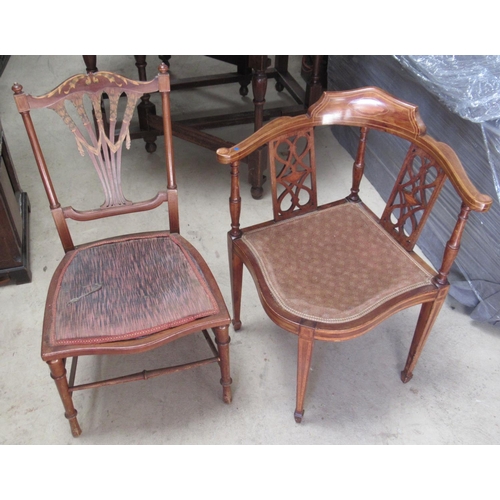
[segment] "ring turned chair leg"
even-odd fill
[[[51,372],[51,376],[55,382],[65,410],[65,416],[69,421],[70,426],[73,437],[78,437],[82,432],[77,419],[77,411],[74,407],[71,392],[70,394],[68,383],[66,376],[66,372],[64,360],[58,359],[59,360],[47,361]]]
[[[223,388],[223,401],[228,404],[232,402],[232,397],[231,386],[232,380],[230,376],[230,365],[229,350],[230,338],[228,332],[228,325],[223,327],[217,327],[213,329],[216,339],[220,359],[219,363],[221,372],[221,378],[220,382]]]
[[[228,244],[229,252],[231,287],[233,310],[233,318],[232,322],[234,328],[237,332],[241,327],[241,321],[240,317],[242,288],[243,270],[243,262],[239,256],[233,251],[231,238],[229,238]]]

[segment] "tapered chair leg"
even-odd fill
[[[407,360],[405,368],[401,373],[401,379],[405,384],[412,379],[413,372],[431,330],[447,295],[448,287],[433,301],[422,304],[420,313]]]
[[[234,252],[232,239],[229,236],[228,241],[229,260],[232,298],[233,312],[233,321],[232,319],[233,326],[236,331],[241,328],[241,321],[240,317],[242,288],[243,270],[243,263],[240,257]]]
[[[66,376],[66,371],[64,361],[65,360],[59,359],[57,360],[47,361],[51,372],[51,376],[55,382],[65,409],[65,416],[69,421],[70,426],[73,437],[78,437],[82,432],[77,419],[77,412],[74,407]]]
[[[213,329],[215,336],[219,354],[220,361],[219,362],[221,373],[221,380],[220,382],[223,388],[223,399],[225,403],[230,403],[232,400],[232,395],[231,386],[232,380],[230,376],[230,364],[229,347],[230,339],[227,326],[215,328]]]
[[[296,410],[295,408],[294,417],[296,422],[301,423],[304,413],[304,402],[310,368],[311,364],[314,340],[314,332],[310,330],[301,329],[299,333],[298,348],[297,371]]]

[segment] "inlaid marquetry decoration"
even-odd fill
[[[269,160],[274,206],[274,220],[286,219],[298,212],[309,212],[317,207],[316,190],[316,172],[314,148],[314,134],[312,129],[301,131],[292,137],[281,137],[269,144]]]
[[[121,90],[113,88],[106,91],[109,104],[109,116],[107,122],[103,116],[102,97],[103,92],[84,95],[84,92],[73,93],[64,100],[60,100],[51,106],[59,115],[75,136],[79,152],[83,157],[87,151],[102,184],[105,198],[102,208],[125,205],[130,203],[123,194],[121,184],[121,159],[123,144],[129,149],[131,141],[129,127],[140,94],[125,94],[123,98],[127,100],[119,130],[115,137],[118,119],[118,105],[122,94]],[[89,99],[92,106],[94,117],[89,117],[85,108],[85,99]],[[72,104],[81,123],[77,126],[68,107]]]
[[[407,250],[412,250],[416,242],[435,201],[446,179],[445,174],[441,167],[421,149],[415,146],[411,145],[381,219],[382,226]]]

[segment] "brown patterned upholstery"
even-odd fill
[[[268,285],[275,299],[284,309],[303,318],[326,323],[337,323],[357,319],[393,297],[408,291],[431,283],[432,276],[412,259],[406,251],[400,247],[386,231],[380,227],[361,205],[348,203],[298,217],[294,219],[244,233],[242,239],[252,250],[253,254],[258,260]]]
[[[166,233],[156,234],[137,239],[137,235],[116,241],[99,243],[67,253],[60,265],[63,270],[59,277],[59,292],[54,301],[56,305],[47,311],[54,316],[53,327],[50,335],[52,344],[78,344],[113,341],[136,338],[189,322],[218,312],[217,304],[195,262],[183,246],[180,239]]]

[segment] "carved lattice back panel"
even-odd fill
[[[134,93],[124,94],[122,89],[110,87],[96,93],[84,92],[72,92],[66,99],[58,101],[55,105],[51,106],[61,117],[75,137],[78,149],[82,156],[88,155],[96,171],[102,186],[104,194],[104,201],[100,208],[118,207],[133,204],[123,195],[121,179],[121,169],[123,145],[130,148],[130,137],[129,126],[140,94]],[[103,102],[103,93],[107,94],[108,110],[106,117]],[[118,105],[126,99],[125,105]],[[118,130],[118,123],[121,123]]]
[[[418,147],[411,144],[381,219],[382,226],[407,250],[412,250],[419,236],[446,179],[446,175],[440,166],[436,164],[435,160]]]
[[[286,137],[281,137],[269,143],[269,160],[273,199],[274,220],[286,219],[298,213],[303,213],[313,210],[317,207],[316,178],[316,169],[313,128],[298,132],[296,136]]]

